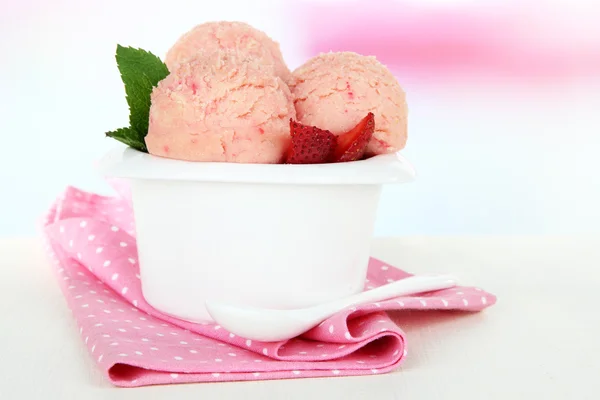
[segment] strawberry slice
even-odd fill
[[[336,147],[336,136],[328,130],[324,130],[311,126],[303,125],[290,119],[291,145],[285,155],[284,162],[290,164],[316,164],[329,162]]]
[[[367,146],[373,135],[375,125],[373,113],[368,113],[368,115],[359,122],[354,128],[347,132],[342,134],[337,137],[337,146],[333,154],[332,162],[342,162],[355,161],[361,159],[364,155]]]

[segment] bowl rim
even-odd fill
[[[341,185],[366,184],[403,183],[414,181],[416,175],[414,168],[404,157],[397,153],[379,155],[363,160],[351,162],[322,164],[250,164],[219,162],[196,162],[171,159],[156,156],[127,147],[110,150],[97,164],[100,174],[110,178],[122,178],[138,180],[156,180],[179,181],[277,184],[337,184]]]

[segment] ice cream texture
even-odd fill
[[[220,22],[210,22],[198,25],[180,37],[166,55],[165,63],[170,71],[176,70],[178,66],[194,59],[202,52],[210,53],[220,50],[234,50],[243,57],[254,58],[257,62],[266,66],[269,65],[273,67],[276,75],[287,81],[291,78],[290,71],[285,63],[278,43],[274,41],[263,32],[254,28],[246,23],[240,22],[218,21]]]
[[[255,163],[279,163],[290,142],[289,120],[296,118],[291,91],[281,78],[273,74],[273,68],[263,65],[262,60],[231,50],[222,50],[208,54],[204,54],[175,68],[152,92],[148,133],[145,140],[149,152],[153,155],[188,161]]]
[[[392,73],[374,57],[364,56],[351,52],[339,52],[335,53],[325,53],[312,58],[293,72],[290,87],[293,95],[298,120],[303,124],[315,126],[339,135],[353,128],[367,113],[372,112],[375,116],[375,130],[366,150],[366,156],[396,152],[404,148],[407,138],[407,105],[404,91]]]

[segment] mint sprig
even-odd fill
[[[106,133],[106,136],[116,139],[133,148],[143,152],[148,152],[144,139],[148,132],[149,112],[151,103],[150,96],[154,87],[169,74],[167,67],[158,57],[144,50],[117,45],[116,60],[126,92],[126,97],[130,112],[129,121],[131,126]]]
[[[143,137],[140,139],[138,134],[130,127],[126,127],[124,128],[120,128],[116,130],[106,133],[107,136],[117,140],[133,148],[143,152],[148,152]]]

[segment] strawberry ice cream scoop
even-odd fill
[[[344,133],[351,129],[371,111],[375,116],[375,130],[364,154],[371,155],[393,153],[405,147],[407,136],[407,107],[404,91],[390,71],[373,57],[369,57],[350,52],[324,53],[311,59],[294,71],[290,83],[298,119],[302,124],[314,126],[328,130],[337,135]]]
[[[245,23],[223,21],[205,23],[197,26],[179,38],[173,47],[167,52],[165,62],[170,72],[174,70],[180,65],[194,59],[202,52],[209,53],[219,50],[235,50],[243,57],[255,58],[259,63],[272,66],[276,74],[287,82],[290,77],[290,71],[285,63],[278,43],[274,41],[263,32],[256,29]]]
[[[296,117],[290,90],[282,80],[255,60],[242,58],[235,52],[224,52],[220,51],[181,65],[167,76],[152,92],[148,133],[145,140],[149,153],[158,156],[189,161],[253,163],[279,163],[290,142],[289,120]]]

